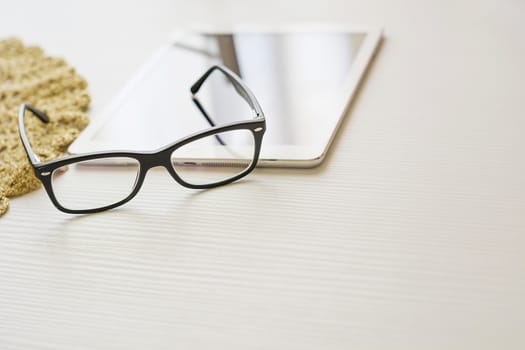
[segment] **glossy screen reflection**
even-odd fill
[[[95,136],[119,148],[134,149],[154,149],[209,126],[191,99],[190,86],[209,66],[219,63],[226,65],[241,77],[257,97],[267,118],[267,130],[263,143],[261,158],[265,158],[265,149],[284,146],[326,144],[340,117],[340,112],[334,110],[335,105],[340,105],[341,91],[365,34],[328,32],[324,33],[301,33],[270,34],[246,33],[231,35],[198,35],[186,36],[173,45],[157,54],[148,67],[127,89],[125,95],[112,109],[112,116]],[[254,118],[253,111],[236,93],[227,79],[217,73],[205,85],[199,93],[199,99],[212,119],[218,124]]]

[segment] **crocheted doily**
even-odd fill
[[[63,59],[45,56],[42,49],[33,46],[27,47],[18,39],[0,40],[0,215],[6,212],[8,205],[8,198],[30,192],[40,186],[40,181],[36,179],[20,140],[17,126],[19,105],[24,102],[31,104],[43,111],[50,117],[50,123],[46,124],[28,113],[25,124],[29,139],[35,152],[42,161],[52,159],[63,155],[71,143],[88,123],[87,110],[91,99],[86,91],[87,83]]]

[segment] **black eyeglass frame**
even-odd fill
[[[49,123],[49,117],[43,112],[28,104],[21,104],[19,110],[19,134],[28,158],[36,176],[42,183],[49,197],[56,208],[66,213],[75,214],[84,214],[100,212],[120,206],[131,200],[139,191],[144,181],[147,171],[151,168],[162,165],[178,183],[185,187],[196,189],[206,189],[229,184],[249,174],[257,165],[261,148],[263,136],[266,130],[266,122],[264,114],[255,96],[239,77],[227,68],[220,65],[213,65],[191,87],[192,98],[212,127],[192,134],[153,151],[144,152],[130,151],[107,151],[86,153],[78,155],[71,155],[49,161],[41,162],[32,149],[25,130],[24,119],[26,110],[30,111],[44,123]],[[139,170],[131,193],[125,198],[113,204],[91,209],[72,209],[61,206],[53,191],[52,178],[53,172],[62,167],[83,161],[117,157],[125,157],[135,159],[139,164]],[[172,153],[177,149],[189,143],[210,135],[233,130],[250,130],[255,140],[254,154],[251,163],[245,170],[234,176],[214,183],[197,185],[186,182],[177,174],[172,165]],[[251,120],[234,122],[219,126],[215,125],[198,101],[196,94],[206,80],[215,70],[221,71],[231,83],[240,96],[249,104],[255,114],[255,118]],[[223,140],[217,139],[221,144]]]

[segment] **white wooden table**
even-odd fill
[[[151,171],[140,194],[122,209],[91,216],[69,216],[56,211],[42,190],[11,201],[10,212],[0,219],[0,349],[480,349],[525,349],[525,112],[525,3],[519,0],[445,1],[377,1],[329,0],[317,2],[291,1],[101,1],[79,2],[29,0],[4,2],[0,14],[0,37],[15,35],[45,48],[49,54],[64,56],[89,82],[96,114],[156,47],[166,41],[174,27],[198,23],[225,24],[243,22],[329,21],[385,26],[385,40],[324,166],[310,170],[260,170],[237,184],[200,193],[179,187],[164,171]]]

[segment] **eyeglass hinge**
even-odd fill
[[[48,176],[52,173],[48,171],[47,172],[43,172],[42,171],[41,176]]]
[[[263,130],[263,128],[261,127],[259,127],[253,130],[255,132],[259,132]]]

